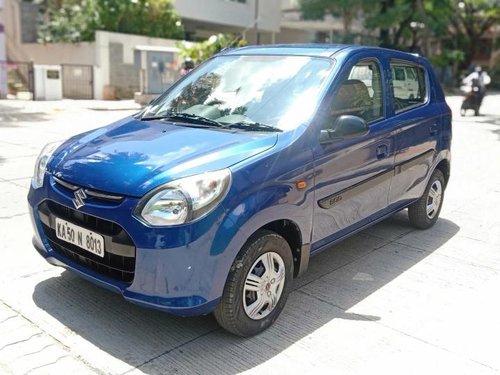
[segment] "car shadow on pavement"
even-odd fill
[[[258,336],[250,338],[239,338],[231,335],[219,328],[213,317],[181,318],[130,304],[117,295],[100,288],[66,271],[59,276],[42,281],[35,288],[33,296],[35,304],[92,345],[87,344],[90,350],[95,346],[128,365],[138,368],[145,373],[235,373],[250,369],[265,362],[322,327],[337,320],[355,320],[363,324],[371,324],[385,318],[381,316],[350,313],[350,309],[426,258],[450,239],[458,232],[459,227],[451,221],[441,218],[435,227],[426,231],[419,231],[411,227],[404,211],[348,239],[312,258],[307,273],[296,281],[284,312],[272,327]],[[101,364],[92,362],[93,354],[89,353],[77,353],[98,369]]]

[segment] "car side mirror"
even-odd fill
[[[335,141],[346,139],[354,138],[360,136],[366,135],[369,130],[368,126],[365,120],[357,116],[349,115],[342,115],[335,119],[332,128],[326,129],[321,130],[320,139],[320,143],[329,143]]]

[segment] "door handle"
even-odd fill
[[[430,135],[436,135],[438,131],[438,125],[436,124],[434,124],[430,126],[429,131]]]
[[[388,149],[387,145],[383,144],[383,145],[378,146],[376,150],[377,159],[382,159],[388,156]]]

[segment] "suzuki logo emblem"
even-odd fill
[[[84,189],[78,189],[78,190],[74,192],[74,197],[75,197],[72,201],[76,209],[78,209],[84,206],[85,205],[85,201],[84,201],[87,197],[86,193],[85,193]]]

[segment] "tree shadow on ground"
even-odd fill
[[[500,116],[495,114],[487,113],[482,113],[478,116],[475,116],[469,112],[464,116],[457,116],[455,120],[461,123],[466,123],[471,126],[478,125],[483,125],[500,126]],[[492,129],[490,131],[498,136],[500,141],[500,129]]]
[[[50,117],[45,113],[18,113],[14,114],[8,113],[0,113],[0,128],[5,127],[17,127],[24,123],[42,122],[49,121]]]
[[[486,118],[478,120],[477,122],[481,123],[481,124],[497,126],[499,128],[491,129],[490,131],[498,136],[498,140],[500,141],[500,116],[496,115],[488,115]]]
[[[6,106],[0,104],[0,128],[5,127],[15,127],[19,126],[22,122],[41,122],[50,120],[50,117],[46,113],[42,112],[32,112],[26,111],[24,107]]]
[[[42,281],[35,288],[33,298],[37,306],[45,311],[75,333],[112,356],[146,373],[208,373],[207,363],[217,363],[217,373],[235,373],[250,369],[274,357],[295,343],[336,319],[356,320],[365,323],[380,320],[379,316],[356,314],[347,311],[430,255],[455,235],[460,228],[447,219],[439,219],[439,235],[431,235],[435,228],[425,231],[418,231],[409,225],[405,212],[401,212],[369,229],[354,236],[312,258],[308,272],[296,281],[286,307],[275,325],[262,334],[252,338],[237,338],[220,329],[212,316],[193,318],[181,318],[129,304],[117,295],[100,288],[68,272],[63,272],[61,276]],[[409,233],[424,240],[428,250],[410,249],[396,241]]]

